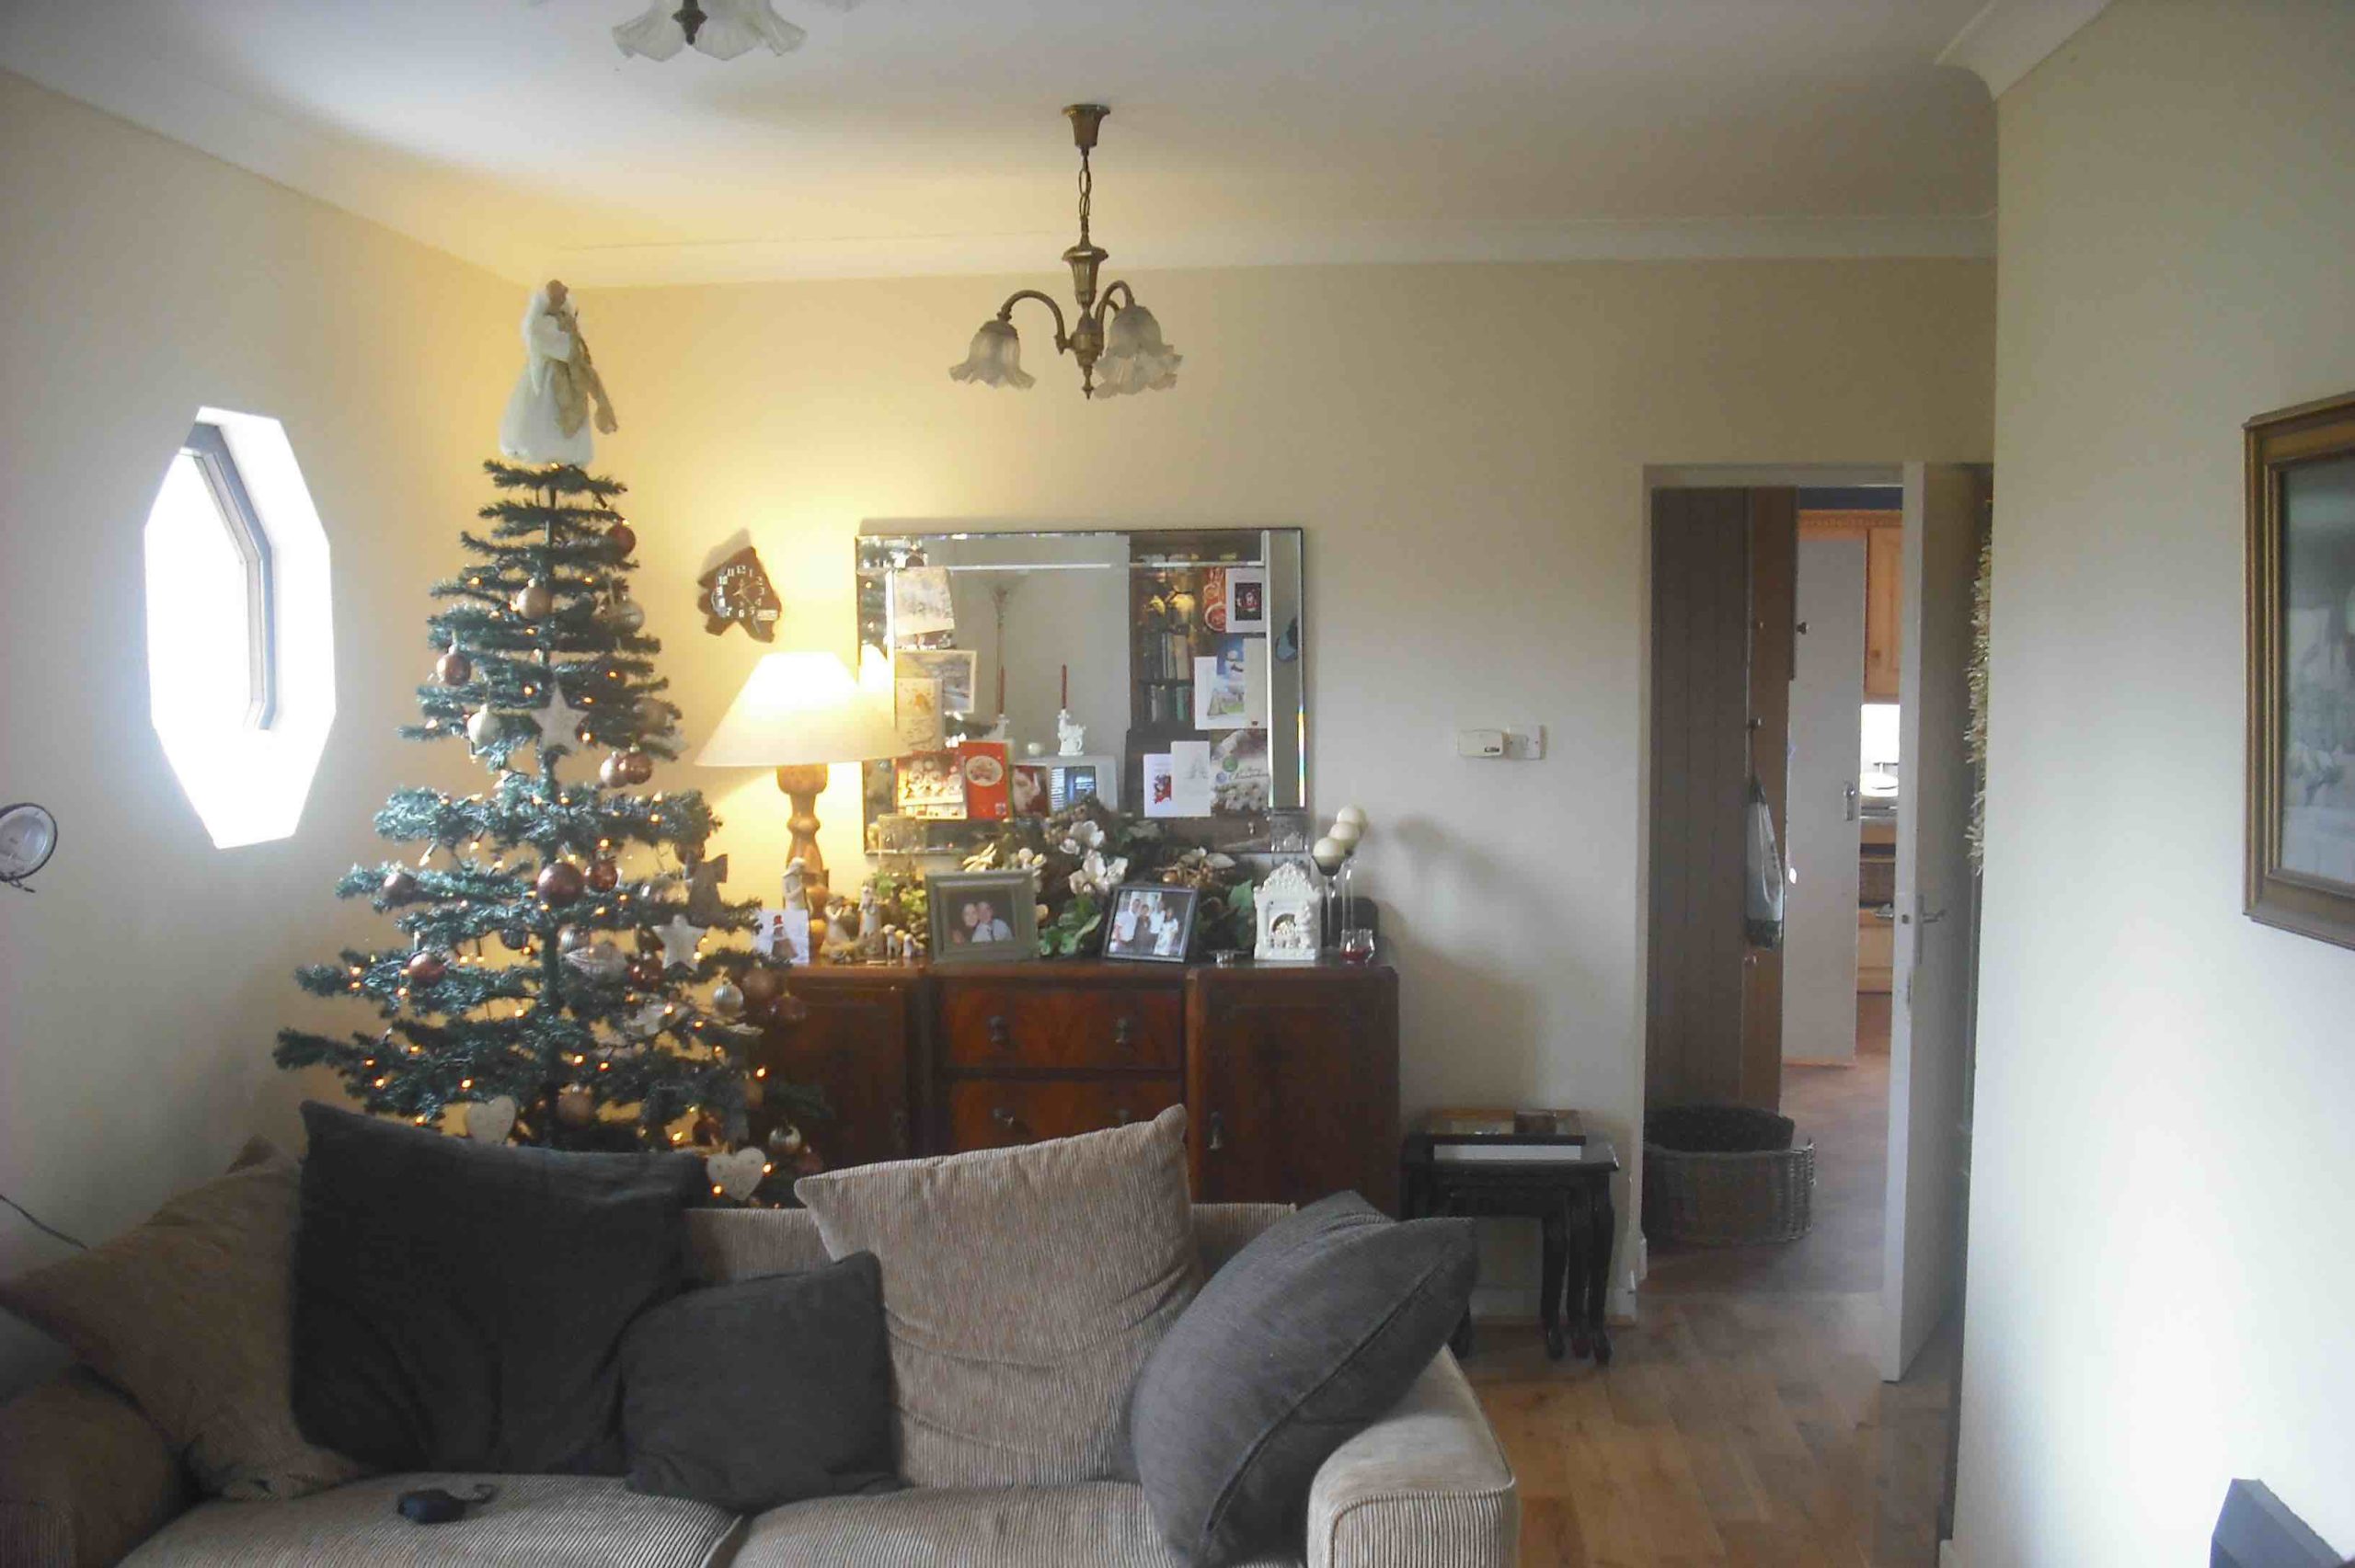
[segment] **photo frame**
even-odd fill
[[[1130,884],[1116,888],[1105,918],[1102,957],[1114,961],[1186,964],[1192,946],[1200,896],[1200,889],[1159,884]]]
[[[2355,392],[2258,416],[2245,425],[2246,538],[2247,735],[2245,911],[2257,921],[2355,948]]]
[[[931,962],[937,965],[1024,962],[1039,959],[1036,912],[1039,893],[1034,876],[1028,870],[934,874],[926,876]]]
[[[1274,869],[1254,892],[1258,938],[1253,958],[1259,964],[1314,963],[1319,959],[1321,947],[1321,900],[1304,863],[1289,860]]]

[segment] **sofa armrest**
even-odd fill
[[[0,1563],[35,1568],[89,1568],[114,1563],[190,1505],[188,1480],[163,1436],[131,1402],[86,1371],[76,1368],[33,1388],[0,1407]]]
[[[1518,1548],[1520,1508],[1514,1477],[1503,1451],[1452,1352],[1442,1349],[1394,1411],[1335,1451],[1314,1479],[1308,1505],[1308,1568],[1413,1568],[1443,1563],[1453,1568],[1514,1568]]]

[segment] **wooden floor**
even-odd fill
[[[1466,1368],[1512,1459],[1523,1505],[1522,1563],[1530,1568],[1680,1568],[1699,1564],[1933,1568],[1957,1345],[1950,1326],[1933,1341],[1902,1384],[1883,1385],[1877,1371],[1879,1183],[1886,1106],[1886,998],[1867,1019],[1856,1068],[1795,1070],[1786,1077],[1784,1108],[1819,1145],[1817,1233],[1787,1249],[1729,1249],[1714,1256],[1655,1253],[1635,1323],[1615,1328],[1614,1365],[1547,1361],[1534,1326],[1486,1325]]]

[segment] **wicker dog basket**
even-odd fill
[[[1814,1153],[1811,1140],[1794,1148],[1795,1124],[1788,1118],[1754,1107],[1728,1105],[1667,1107],[1646,1115],[1642,1224],[1648,1238],[1706,1245],[1732,1245],[1796,1241],[1811,1229]]]

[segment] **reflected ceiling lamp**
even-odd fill
[[[732,60],[760,44],[778,56],[798,49],[806,38],[805,30],[775,15],[771,0],[655,0],[642,16],[611,29],[622,54],[667,61],[687,47],[718,60]],[[833,9],[847,11],[858,0],[819,0]]]
[[[1069,325],[1058,303],[1046,293],[1025,288],[1009,296],[997,314],[974,334],[966,360],[948,371],[955,381],[1024,390],[1036,380],[1020,367],[1019,338],[1011,318],[1015,304],[1028,298],[1044,304],[1054,316],[1056,350],[1073,354],[1082,370],[1084,396],[1164,390],[1174,384],[1181,356],[1165,343],[1157,320],[1137,300],[1128,282],[1119,280],[1097,291],[1098,270],[1109,253],[1093,244],[1090,235],[1092,177],[1090,156],[1108,107],[1080,103],[1066,108],[1080,156],[1078,196],[1079,240],[1063,255],[1072,272],[1078,314]]]

